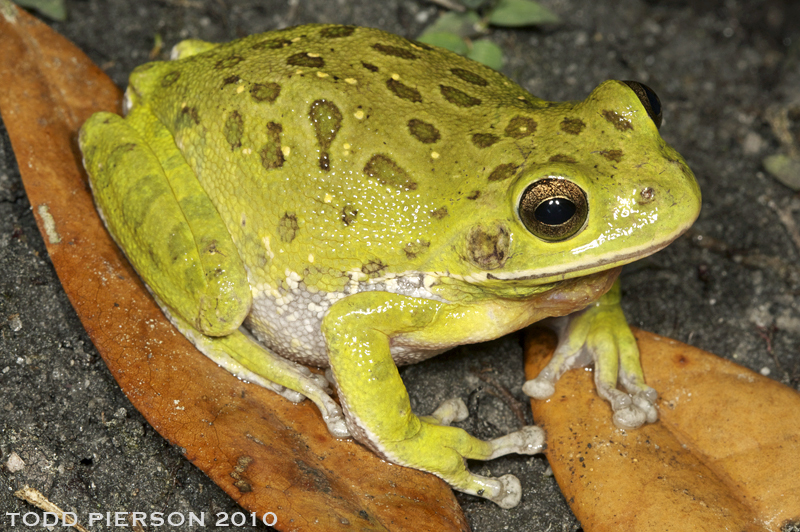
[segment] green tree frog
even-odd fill
[[[457,490],[484,497],[507,509],[520,502],[521,484],[512,474],[493,479],[470,473],[465,459],[487,460],[509,453],[535,453],[543,450],[543,430],[532,426],[491,441],[482,441],[449,424],[467,416],[463,401],[448,401],[428,417],[414,413],[396,365],[420,361],[455,346],[493,339],[548,317],[570,316],[562,325],[561,345],[549,366],[523,390],[540,399],[553,393],[555,381],[566,369],[594,361],[597,392],[611,403],[617,425],[631,428],[656,419],[655,392],[645,384],[636,345],[619,306],[618,267],[661,249],[687,229],[698,215],[701,193],[685,161],[660,136],[661,106],[654,92],[638,82],[605,81],[580,102],[549,102],[536,98],[499,73],[450,52],[373,29],[334,25],[308,25],[246,37],[224,45],[188,40],[176,45],[172,61],[146,63],[131,74],[123,117],[108,113],[94,114],[81,129],[80,144],[97,206],[108,228],[173,323],[204,353],[233,374],[271,389],[294,401],[313,400],[334,436],[351,436],[391,462],[437,474]],[[311,373],[304,365],[329,367],[327,378]],[[342,407],[330,396],[334,385]]]

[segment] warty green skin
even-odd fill
[[[659,250],[688,228],[698,214],[701,194],[683,158],[664,142],[636,94],[624,82],[605,81],[582,102],[545,103],[498,73],[457,55],[376,30],[346,26],[314,25],[255,35],[222,46],[190,40],[176,46],[177,61],[144,64],[131,75],[125,119],[105,112],[94,116],[83,127],[80,140],[97,205],[109,229],[170,318],[205,353],[231,371],[300,401],[304,395],[317,403],[334,435],[351,435],[393,462],[435,473],[460,490],[486,497],[507,508],[518,503],[521,492],[515,477],[482,478],[467,471],[463,458],[489,459],[509,452],[538,452],[543,433],[534,426],[492,442],[482,442],[446,424],[465,415],[457,404],[424,419],[413,414],[395,364],[418,361],[455,345],[491,339],[547,317],[573,314],[551,366],[524,388],[531,396],[546,397],[561,372],[582,362],[596,360],[598,392],[612,403],[617,424],[634,427],[656,418],[654,391],[645,385],[636,348],[618,304],[618,288],[605,296],[618,274],[618,266]],[[570,181],[582,188],[589,206],[587,220],[575,235],[553,243],[527,230],[518,213],[521,198],[531,184],[547,177]],[[330,400],[326,383],[288,360],[330,367],[345,414]],[[616,389],[617,378],[628,393]]]

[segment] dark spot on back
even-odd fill
[[[437,209],[429,212],[430,216],[435,219],[440,220],[448,216],[448,211],[446,207],[441,207]]]
[[[386,56],[396,57],[408,60],[412,60],[417,59],[417,55],[412,51],[407,49],[375,42],[372,46],[372,48]]]
[[[342,212],[342,220],[345,225],[348,226],[355,221],[358,215],[358,210],[354,206],[348,205],[344,205]]]
[[[506,164],[501,164],[494,168],[488,177],[489,182],[502,181],[511,178],[515,173],[518,167],[519,166],[509,163],[504,163]]]
[[[371,277],[376,276],[388,267],[387,265],[383,264],[380,260],[374,259],[364,264],[361,269],[362,273]]]
[[[371,71],[372,72],[378,72],[380,68],[372,64],[365,62],[362,61],[361,63],[366,69]]]
[[[423,50],[428,51],[434,51],[434,48],[430,46],[425,43],[418,41],[408,41],[410,42],[415,46]]]
[[[317,100],[312,103],[309,113],[309,117],[314,128],[317,141],[320,147],[319,168],[327,172],[330,167],[330,158],[329,149],[341,126],[342,122],[342,114],[336,105],[329,101],[325,100]]]
[[[181,112],[177,118],[176,123],[176,129],[180,129],[194,125],[199,125],[200,121],[197,109],[194,107],[185,107],[181,109]]]
[[[403,249],[408,259],[415,259],[420,255],[426,252],[430,246],[430,242],[422,240],[422,241],[419,240],[415,242],[409,242]]]
[[[408,100],[412,102],[423,102],[419,91],[400,82],[400,81],[390,78],[387,82],[387,87],[397,96],[402,99]]]
[[[299,230],[299,226],[296,214],[294,213],[287,212],[280,218],[278,229],[278,234],[281,241],[287,243],[291,243],[296,237]]]
[[[615,162],[619,162],[623,159],[623,154],[622,150],[610,150],[606,151],[601,151],[599,152],[602,156],[611,161]]]
[[[278,83],[270,82],[265,83],[257,83],[252,86],[250,93],[253,99],[257,102],[261,103],[265,102],[270,103],[276,100],[280,93],[281,87]]]
[[[236,84],[241,78],[237,75],[233,75],[225,78],[223,80],[222,86],[220,87],[221,89],[230,84]]]
[[[479,190],[475,190],[471,192],[467,197],[468,200],[475,200],[481,195],[481,191]]]
[[[484,78],[470,71],[464,69],[458,68],[451,68],[451,73],[463,80],[474,85],[484,87],[490,84]]]
[[[416,119],[411,119],[408,123],[409,131],[411,135],[424,144],[429,144],[437,142],[440,138],[440,133],[432,124]]]
[[[225,58],[219,60],[215,65],[214,69],[224,69],[231,68],[235,66],[244,59],[240,56],[236,55],[232,55]]]
[[[569,134],[576,135],[580,134],[586,125],[581,119],[564,118],[560,126],[563,131]]]
[[[383,154],[375,154],[365,165],[363,172],[367,177],[374,179],[380,183],[386,185],[403,190],[415,190],[418,186],[410,177],[407,172],[398,165],[390,158]]]
[[[161,86],[166,88],[172,85],[179,79],[181,74],[180,71],[172,71],[162,77],[161,82]]]
[[[241,147],[241,142],[244,127],[242,115],[237,111],[233,111],[226,120],[223,127],[223,134],[226,140],[231,147],[232,150]]]
[[[282,132],[282,126],[274,122],[269,122],[266,127],[267,129],[267,141],[260,151],[262,166],[267,170],[283,167],[284,157],[281,148],[281,141],[280,137]]]
[[[481,100],[455,88],[444,85],[440,85],[440,90],[445,100],[454,105],[464,108],[469,108],[481,104]]]
[[[328,27],[321,30],[319,34],[321,37],[330,39],[346,37],[352,35],[355,30],[355,26],[338,26]]]
[[[512,138],[519,139],[532,135],[536,131],[537,123],[531,118],[520,116],[515,116],[509,123],[505,130],[505,135]]]
[[[608,110],[604,110],[601,114],[606,120],[614,126],[617,130],[622,131],[633,130],[633,127],[630,121],[615,111]]]
[[[310,56],[306,52],[295,54],[287,58],[287,64],[294,66],[312,68],[324,68],[325,62],[322,57]]]
[[[486,270],[492,270],[503,266],[507,259],[510,244],[509,233],[505,226],[501,223],[497,223],[494,227],[485,228],[481,226],[476,226],[471,229],[467,237],[467,257],[470,262],[480,268]]]
[[[483,149],[491,146],[500,140],[500,139],[497,135],[485,133],[478,133],[473,135],[471,139],[473,144],[477,147]]]
[[[262,41],[258,42],[252,45],[251,48],[256,50],[263,49],[279,49],[291,45],[292,41],[285,39],[269,39]]]
[[[568,155],[564,154],[555,154],[549,158],[549,162],[575,163],[578,162],[574,158]]]

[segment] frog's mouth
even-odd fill
[[[655,253],[669,245],[686,231],[690,227],[694,220],[659,241],[651,242],[637,247],[626,249],[625,253],[617,253],[606,256],[588,256],[584,259],[572,260],[567,268],[557,266],[540,268],[533,270],[522,270],[503,272],[480,272],[470,275],[470,281],[480,281],[479,277],[483,275],[483,280],[514,281],[538,281],[542,283],[555,282],[588,275],[610,269],[630,263]],[[574,254],[582,253],[591,249],[596,249],[596,246],[584,246],[572,252]]]

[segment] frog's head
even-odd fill
[[[600,85],[582,102],[551,103],[533,115],[538,125],[532,144],[518,145],[518,160],[509,163],[509,168],[517,167],[508,179],[489,182],[479,199],[461,213],[458,235],[449,243],[459,259],[449,258],[459,266],[448,271],[493,291],[504,292],[503,286],[539,286],[612,268],[638,259],[662,249],[690,227],[700,211],[700,192],[695,179],[683,158],[660,137],[661,105],[655,93],[644,85],[633,82],[608,81]]]

